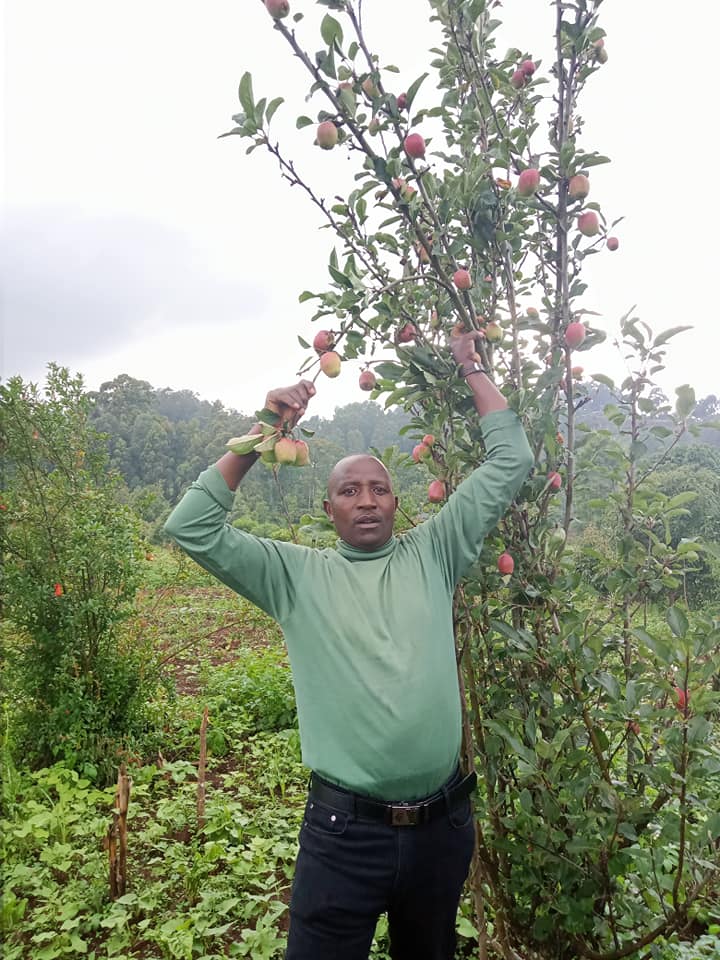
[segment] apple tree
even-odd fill
[[[300,373],[333,377],[355,368],[360,391],[412,413],[411,433],[435,438],[416,458],[427,477],[429,502],[443,500],[482,459],[482,444],[470,391],[457,375],[447,343],[453,330],[480,330],[479,357],[524,423],[535,457],[535,470],[485,546],[479,563],[457,591],[455,603],[459,674],[464,697],[464,763],[479,772],[476,849],[460,931],[478,942],[479,956],[617,959],[648,956],[652,945],[674,936],[691,937],[718,920],[717,887],[720,870],[718,698],[710,682],[720,666],[720,622],[686,605],[682,577],[705,547],[673,536],[673,523],[686,510],[691,494],[663,495],[652,482],[657,469],[688,429],[695,398],[689,385],[678,388],[675,405],[659,411],[653,378],[664,366],[668,344],[683,328],[655,331],[630,313],[619,322],[619,337],[630,371],[621,384],[584,369],[604,335],[582,272],[589,257],[614,254],[619,244],[592,188],[593,168],[610,161],[597,150],[578,110],[587,84],[600,82],[608,53],[597,0],[552,0],[547,18],[556,53],[544,64],[528,50],[497,51],[497,4],[484,0],[428,0],[443,39],[421,77],[402,79],[376,56],[362,26],[360,1],[319,0],[314,4],[267,0],[246,16],[263,16],[306,70],[312,114],[297,116],[297,137],[312,138],[320,151],[346,151],[354,174],[344,195],[327,201],[272,131],[283,98],[256,97],[249,72],[239,81],[240,110],[229,133],[270,154],[284,179],[301,190],[334,237],[327,290],[302,293],[301,302],[315,301],[316,332]],[[610,556],[581,545],[573,526],[584,471],[602,472],[608,500],[587,506],[613,515]],[[607,413],[614,428],[591,435],[577,424],[577,413],[596,382],[602,382],[615,398]]]

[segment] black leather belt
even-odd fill
[[[426,823],[440,815],[454,812],[475,788],[478,779],[474,772],[427,798],[411,803],[387,803],[358,795],[332,784],[313,773],[310,780],[309,798],[355,815],[358,819],[371,820],[394,826],[416,826]]]

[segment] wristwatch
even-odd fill
[[[466,364],[462,364],[460,370],[460,374],[464,379],[475,373],[484,373],[487,377],[488,373],[487,370],[480,364],[476,361],[472,361],[470,364],[470,369],[465,369]]]

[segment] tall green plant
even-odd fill
[[[13,733],[24,756],[41,765],[59,757],[92,773],[107,773],[115,761],[115,751],[143,729],[144,702],[154,675],[144,646],[125,638],[122,629],[138,586],[141,552],[136,518],[118,500],[118,479],[105,471],[106,444],[88,423],[89,403],[80,377],[71,377],[67,370],[51,364],[44,391],[15,377],[0,387],[3,454],[5,465],[0,516],[0,546],[3,556],[3,617],[9,623],[7,661],[16,669],[10,681],[15,700],[11,708]]]
[[[663,531],[685,501],[659,497],[647,480],[684,431],[695,400],[690,387],[681,387],[666,436],[646,419],[656,402],[652,383],[677,328],[656,334],[627,317],[620,326],[632,371],[618,389],[617,433],[593,448],[606,477],[619,554],[597,577],[582,576],[593,556],[573,557],[573,524],[582,491],[577,464],[586,439],[575,416],[590,391],[579,359],[606,336],[592,316],[582,272],[586,259],[604,250],[609,226],[597,201],[588,199],[592,168],[609,160],[587,144],[577,104],[608,56],[598,16],[601,0],[552,3],[555,52],[547,66],[518,48],[497,54],[495,5],[482,0],[429,0],[444,41],[432,54],[436,93],[426,94],[428,74],[403,83],[373,53],[362,27],[360,5],[348,0],[319,0],[320,28],[300,11],[273,24],[309,75],[310,95],[322,100],[315,117],[298,116],[297,130],[314,127],[317,145],[346,152],[356,161],[354,184],[329,205],[275,137],[271,122],[283,99],[255,99],[251,74],[242,76],[233,134],[270,153],[285,179],[302,190],[337,240],[328,265],[331,288],[299,297],[319,302],[313,319],[330,329],[330,339],[344,361],[360,360],[375,376],[374,396],[412,412],[411,433],[435,435],[432,456],[416,468],[442,480],[449,492],[482,460],[481,437],[467,385],[457,376],[447,342],[454,329],[480,331],[479,357],[524,421],[537,466],[456,596],[456,636],[465,700],[465,761],[479,771],[477,842],[470,883],[481,959],[491,952],[512,960],[533,951],[552,959],[585,956],[598,960],[640,957],[661,936],[691,935],[718,913],[710,893],[720,873],[718,699],[708,681],[720,667],[719,621],[690,615],[678,585],[692,547],[671,544]],[[495,563],[503,550],[514,556],[514,574],[502,577]],[[300,370],[311,373],[319,360],[311,354]],[[656,445],[648,467],[646,433]]]

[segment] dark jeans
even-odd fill
[[[308,800],[300,836],[300,845],[290,907],[290,926],[286,960],[367,960],[377,920],[386,911],[388,916],[392,960],[453,960],[456,939],[455,924],[460,895],[468,872],[475,839],[471,802],[469,796],[453,812],[447,811],[429,822],[418,826],[395,826],[358,818],[340,808]]]

